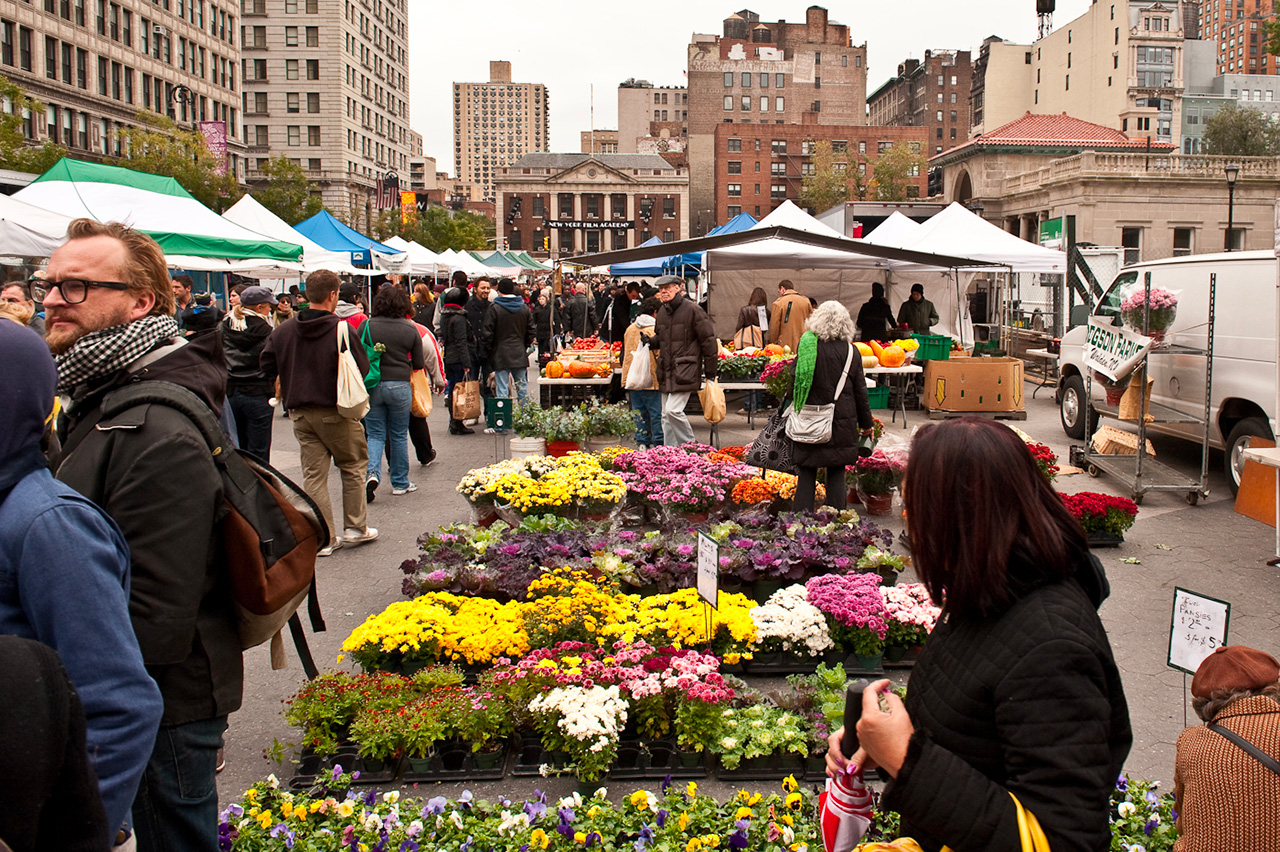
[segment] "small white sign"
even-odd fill
[[[763,333],[767,336],[769,329],[768,312],[766,306],[758,306],[758,323]]]
[[[1230,609],[1229,603],[1180,588],[1175,588],[1171,625],[1168,665],[1190,674],[1194,674],[1202,661],[1218,648],[1227,644]]]
[[[719,546],[717,542],[703,532],[698,533],[698,551],[697,584],[699,597],[714,608],[718,608],[718,574]]]
[[[1132,372],[1150,349],[1151,339],[1124,327],[1098,324],[1095,318],[1091,317],[1088,325],[1084,351],[1087,365],[1113,380],[1121,380]]]

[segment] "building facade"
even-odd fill
[[[687,136],[688,122],[688,89],[683,87],[656,87],[648,81],[631,78],[618,85],[618,153],[639,153],[644,140],[659,137],[661,133],[660,127],[666,130],[668,137],[681,139]]]
[[[868,97],[869,123],[874,126],[896,126],[923,127],[927,130],[928,152],[936,154],[967,141],[970,134],[970,102],[972,67],[970,51],[926,50],[924,61],[909,59],[899,65],[897,74]]]
[[[716,224],[715,165],[717,129],[726,124],[780,125],[821,124],[855,127],[866,125],[866,45],[853,46],[848,26],[829,21],[826,8],[810,6],[802,23],[761,22],[758,15],[746,9],[724,20],[721,36],[694,34],[688,48],[688,129],[692,214],[695,235],[704,233]]]
[[[619,153],[619,131],[607,129],[596,129],[580,132],[581,153],[597,153],[612,154]]]
[[[532,153],[501,169],[496,179],[495,219],[497,243],[507,249],[559,257],[637,246],[656,236],[667,242],[689,238],[689,179],[687,169],[673,166],[657,155],[631,154],[572,154]]]
[[[494,179],[502,168],[531,152],[545,151],[549,145],[549,93],[546,86],[538,83],[513,83],[511,63],[507,61],[490,61],[490,80],[485,83],[453,83],[454,102],[453,107],[455,176],[462,181],[480,186],[483,197],[491,200],[494,196]]]
[[[1202,0],[1198,4],[1199,37],[1214,44],[1216,48],[1216,70],[1218,75],[1231,74],[1249,74],[1274,75],[1280,72],[1277,66],[1277,57],[1269,55],[1266,48],[1267,38],[1265,23],[1274,18],[1273,3],[1269,0],[1235,0],[1231,3],[1224,0]]]
[[[250,185],[262,177],[258,169],[272,156],[285,155],[300,164],[329,209],[357,230],[367,229],[377,215],[376,182],[392,175],[407,188],[410,157],[414,156],[413,134],[409,127],[407,0],[243,0],[243,31],[244,131],[248,145]]]
[[[227,142],[228,167],[242,180],[244,143],[241,131],[239,12],[237,4],[223,0],[38,0],[27,2],[0,3],[0,72],[45,105],[45,115],[31,116],[24,129],[31,140],[51,140],[66,147],[72,157],[95,159],[122,153],[118,130],[137,124],[139,110],[172,117],[178,124],[190,127],[199,122],[220,122]]]
[[[715,219],[722,224],[743,211],[759,220],[788,199],[798,203],[804,179],[814,168],[812,154],[816,142],[831,142],[838,168],[843,163],[853,185],[865,187],[869,197],[874,198],[872,182],[877,154],[897,143],[908,144],[917,153],[927,153],[926,128],[812,125],[758,125],[722,124],[715,130]],[[922,167],[913,177],[907,194],[913,198],[925,197],[927,175]]]

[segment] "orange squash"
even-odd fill
[[[870,356],[874,355],[873,351],[868,343],[860,342],[854,342],[859,352],[860,356]]]
[[[582,379],[595,377],[595,369],[590,365],[581,361],[574,361],[568,365],[568,373],[571,378]]]
[[[772,356],[784,354],[784,348],[780,345],[771,343],[764,347],[766,354]]]
[[[891,368],[902,366],[905,361],[905,353],[902,348],[894,345],[882,348],[879,357],[880,362],[882,366]]]
[[[544,369],[544,377],[552,379],[558,379],[564,377],[564,366],[559,360],[553,360],[548,363]]]
[[[867,342],[876,358],[881,358],[883,352],[883,348],[878,341],[873,339]]]

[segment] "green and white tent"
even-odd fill
[[[302,258],[302,246],[275,240],[225,219],[196,200],[174,179],[113,166],[63,158],[48,171],[13,196],[19,200],[73,218],[87,217],[102,222],[119,221],[146,233],[155,239],[168,256],[295,262]]]

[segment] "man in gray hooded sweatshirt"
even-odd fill
[[[527,397],[527,371],[529,360],[528,348],[535,342],[535,330],[530,309],[515,292],[514,280],[503,277],[497,284],[498,295],[483,319],[482,340],[495,374],[497,398],[516,398],[523,402]]]

